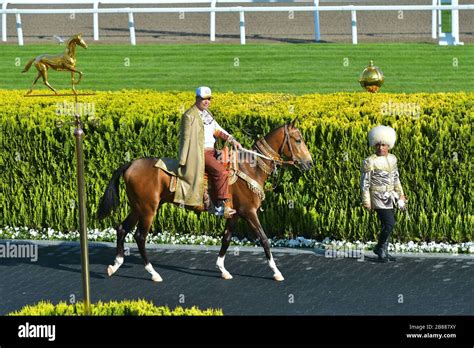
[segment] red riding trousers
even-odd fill
[[[205,156],[205,171],[208,175],[211,181],[213,188],[211,197],[214,202],[218,200],[225,200],[230,197],[228,197],[228,173],[222,163],[217,160],[215,156],[216,152],[214,148],[205,148],[204,152]]]

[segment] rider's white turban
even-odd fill
[[[388,145],[389,149],[391,149],[394,147],[396,140],[396,133],[394,129],[388,126],[379,125],[370,130],[369,135],[369,145],[374,146],[380,143]]]
[[[212,93],[211,94],[211,90],[209,87],[201,86],[203,87],[198,87],[196,90],[196,96],[202,98],[207,98],[211,97]]]

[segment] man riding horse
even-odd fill
[[[228,173],[221,162],[217,161],[215,145],[216,137],[228,142],[238,149],[242,148],[241,144],[219,125],[208,109],[211,103],[212,93],[209,87],[199,87],[196,91],[196,97],[195,104],[183,114],[181,121],[179,151],[179,167],[178,171],[179,183],[177,187],[174,202],[190,206],[199,206],[203,205],[204,185],[204,173],[208,174],[212,184],[211,197],[215,207],[213,212],[217,216],[230,216],[235,214],[235,210],[225,205],[226,201],[230,198],[228,188]]]
[[[223,210],[231,210],[223,207],[223,200],[231,196],[233,214],[227,220],[221,246],[216,263],[223,279],[229,280],[233,277],[225,267],[224,261],[238,218],[243,219],[259,240],[264,250],[266,259],[276,281],[283,281],[284,277],[278,268],[272,255],[269,241],[258,217],[258,212],[265,198],[264,183],[278,165],[288,164],[293,165],[304,171],[313,168],[313,161],[300,131],[296,126],[297,119],[277,127],[256,141],[251,152],[258,155],[257,166],[246,162],[240,163],[235,171],[236,179],[232,185],[227,185],[227,175],[223,166],[215,160],[215,137],[229,141],[237,148],[241,147],[214,119],[209,111],[211,92],[208,87],[199,87],[196,92],[196,102],[182,117],[179,159],[165,158],[140,158],[124,164],[115,170],[100,201],[97,213],[99,220],[108,216],[120,205],[119,182],[123,176],[130,208],[129,214],[117,227],[117,249],[114,264],[107,267],[107,273],[110,277],[120,268],[124,261],[124,244],[127,234],[137,226],[134,235],[147,272],[156,283],[163,280],[151,264],[146,251],[146,239],[154,218],[160,206],[166,203],[185,204],[185,208],[202,211],[204,191],[204,171],[208,172],[215,186],[215,198],[218,202],[217,214],[221,215]]]

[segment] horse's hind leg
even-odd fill
[[[222,239],[221,249],[220,249],[218,257],[216,264],[217,268],[221,271],[222,278],[228,280],[233,278],[231,274],[225,269],[224,262],[226,252],[230,244],[231,239],[233,231],[233,229],[238,218],[235,214],[231,219],[227,220],[225,233]]]
[[[277,281],[283,281],[284,279],[281,273],[278,269],[271,253],[270,248],[270,244],[266,235],[259,221],[256,211],[252,209],[245,217],[245,219],[250,226],[254,231],[261,242],[263,246],[265,253],[266,257],[270,267],[274,273],[273,278]]]
[[[31,87],[27,93],[26,93],[27,95],[31,93],[33,89],[34,86],[42,75],[41,72],[38,72],[38,74],[32,84]]]
[[[117,238],[116,257],[113,265],[109,265],[107,269],[108,276],[111,276],[118,270],[123,263],[124,259],[124,244],[126,236],[133,228],[137,224],[138,218],[136,214],[132,211],[127,217],[120,225],[116,227],[117,234]]]
[[[152,265],[149,261],[147,255],[145,246],[146,242],[146,237],[151,226],[154,217],[156,213],[154,210],[154,212],[146,214],[141,215],[138,223],[138,227],[134,235],[135,240],[137,244],[141,255],[144,261],[145,267],[148,273],[150,273],[153,281],[157,282],[161,282],[162,280],[161,276],[155,271]]]
[[[35,65],[40,72],[40,75],[41,73],[43,79],[43,83],[56,94],[58,94],[56,90],[49,84],[48,79],[48,68],[46,65],[39,63],[40,64],[35,64]]]

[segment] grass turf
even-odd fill
[[[371,59],[380,67],[386,77],[382,92],[429,92],[474,91],[474,66],[471,61],[474,56],[474,46],[443,47],[430,44],[283,44],[235,45],[216,44],[174,45],[107,45],[90,42],[88,50],[77,47],[77,68],[86,74],[79,86],[79,90],[113,90],[146,88],[164,91],[190,91],[201,85],[208,85],[216,91],[253,92],[279,92],[299,94],[320,92],[325,93],[344,91],[353,92],[362,90],[358,83],[359,75]],[[57,45],[29,45],[21,47],[14,45],[0,45],[0,89],[28,89],[37,73],[33,66],[25,75],[20,73],[27,61],[40,54],[60,54],[65,47]],[[48,80],[57,89],[68,89],[70,84],[69,73],[50,71]],[[40,79],[37,84],[37,90],[46,91]]]

